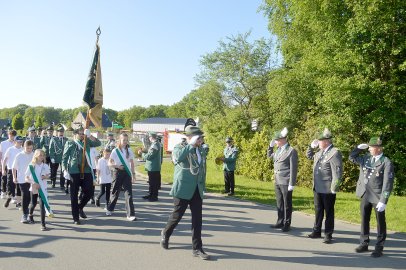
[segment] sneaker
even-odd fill
[[[34,224],[35,222],[33,216],[30,215],[28,218],[30,224]]]
[[[15,198],[14,197],[11,201],[12,204],[16,204],[17,202]]]
[[[95,200],[95,205],[98,207],[100,207],[100,200],[98,199]]]
[[[21,207],[21,202],[17,202],[19,203],[16,203],[16,207],[19,208]]]
[[[11,201],[11,198],[7,198],[4,204],[4,206],[6,209],[9,205]]]
[[[207,254],[206,254],[202,248],[198,249],[193,250],[193,256],[198,257],[199,257],[204,260],[209,260],[210,258],[211,257]]]
[[[112,211],[108,211],[107,209],[106,214],[106,216],[111,216],[112,215]]]
[[[6,197],[6,194],[3,192],[1,192],[0,198],[3,199],[7,198]]]
[[[21,219],[21,223],[28,224],[26,223],[30,223],[29,222],[27,215],[23,215]]]
[[[127,216],[127,220],[131,221],[135,221],[138,219],[134,216]]]

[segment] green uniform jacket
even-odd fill
[[[64,148],[65,145],[68,140],[66,137],[58,138],[60,137],[53,137],[50,142],[49,151],[49,155],[51,160],[54,159],[55,161],[55,163],[61,163],[62,159],[63,152]]]
[[[39,137],[35,136],[34,138],[28,137],[26,137],[26,140],[30,140],[32,141],[34,145],[33,146],[33,151],[37,150],[35,149],[40,149],[41,147],[41,142]]]
[[[142,158],[146,161],[145,166],[145,170],[150,172],[154,172],[161,171],[161,160],[162,162],[161,155],[162,149],[160,143],[156,141],[154,142],[153,142],[149,148],[147,153],[142,153]]]
[[[62,157],[62,168],[63,170],[67,170],[69,174],[76,174],[80,173],[80,167],[82,163],[82,149],[78,146],[76,142],[72,140],[69,140],[65,145]],[[97,139],[94,141],[87,139],[87,142],[86,147],[88,151],[91,147],[97,147],[101,145],[101,142]],[[89,167],[87,162],[85,160],[85,173],[91,173],[92,168]]]
[[[193,197],[196,187],[198,187],[201,199],[203,199],[203,193],[205,189],[206,163],[206,155],[207,151],[202,148],[201,147],[197,148],[200,154],[201,158],[201,163],[198,162],[198,157],[196,152],[196,148],[191,145],[187,145],[177,144],[173,151],[173,159],[175,164],[174,175],[174,179],[170,195],[177,198],[189,200]]]
[[[234,146],[229,147],[227,146],[224,150],[224,157],[223,170],[228,171],[235,171],[236,167],[236,162],[238,155],[238,149]]]
[[[52,137],[46,136],[42,136],[40,140],[40,147],[42,148],[45,153],[48,158],[49,156],[49,149],[50,141],[53,136]]]

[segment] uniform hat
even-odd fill
[[[57,130],[59,132],[64,132],[65,130],[63,126],[62,125],[58,127]]]
[[[317,139],[320,140],[331,139],[333,137],[331,131],[327,128],[326,127],[323,131],[318,134]]]
[[[148,136],[153,138],[156,139],[157,137],[157,133],[155,132],[150,132],[149,131]]]
[[[20,142],[24,141],[24,138],[21,136],[16,136],[15,139],[16,141],[20,141]]]
[[[28,128],[28,132],[31,132],[36,131],[35,127],[33,126]]]
[[[47,126],[47,131],[53,131],[54,130],[53,126],[49,126],[48,128]]]
[[[378,146],[382,147],[382,139],[379,137],[371,137],[371,138],[368,144],[370,146]]]
[[[202,135],[203,135],[203,133],[199,127],[195,126],[190,126],[190,125],[185,128],[185,135],[189,136]]]
[[[225,141],[226,143],[233,142],[234,141],[232,137],[227,137]]]
[[[81,126],[80,126],[74,130],[74,134],[78,134],[80,130],[81,131],[84,131],[84,128]]]
[[[109,132],[108,131],[107,136],[113,136],[115,135],[111,132]]]
[[[279,139],[286,138],[288,133],[288,129],[285,127],[280,131],[276,131],[273,136],[273,139],[277,140]]]

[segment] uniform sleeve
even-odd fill
[[[99,139],[95,138],[95,139],[94,141],[90,139],[87,139],[87,144],[88,142],[89,147],[97,147],[101,145],[101,143]]]
[[[142,158],[145,160],[151,160],[157,157],[159,153],[159,149],[157,145],[155,144],[151,147],[150,147],[147,153],[143,153],[142,156]]]
[[[73,144],[71,142],[67,142],[65,145],[62,157],[62,170],[67,170],[68,172],[68,164],[73,148]]]
[[[224,162],[227,163],[232,163],[236,161],[238,156],[238,150],[236,147],[230,157],[226,158],[224,158]]]
[[[363,164],[364,156],[360,156],[360,154],[362,151],[362,149],[354,148],[356,149],[353,149],[349,156],[349,158],[350,162],[361,165]]]
[[[306,156],[309,160],[313,160],[314,155],[315,153],[313,149],[309,146],[308,147],[306,152]]]
[[[45,136],[42,136],[40,139],[40,148],[44,148],[43,147],[45,143]]]
[[[382,192],[380,198],[380,202],[387,204],[391,191],[392,193],[394,178],[394,167],[392,163],[389,159],[386,158],[385,162],[384,171],[383,183],[382,188]]]
[[[55,157],[55,150],[54,152],[55,146],[55,142],[54,137],[52,137],[49,144],[49,153],[50,159],[54,159]]]
[[[273,160],[274,156],[274,151],[273,147],[270,147],[269,145],[267,152],[267,157]]]
[[[343,170],[342,155],[340,151],[337,151],[331,159],[330,162],[331,167],[332,179],[331,190],[335,192],[337,192],[341,183],[342,179]]]
[[[186,161],[187,158],[190,152],[195,151],[195,149],[192,145],[188,144],[184,146],[180,144],[177,144],[174,149],[173,153],[173,157],[176,161],[177,162],[181,162]]]
[[[289,185],[294,186],[296,185],[298,169],[298,155],[296,150],[294,148],[290,157],[290,176]]]

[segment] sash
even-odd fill
[[[47,215],[47,216],[51,218],[55,216],[54,215],[49,203],[47,196],[47,193],[45,193],[45,189],[43,181],[39,181],[35,172],[34,166],[30,164],[29,167],[31,174],[33,178],[34,182],[40,185],[40,189],[38,189],[38,192],[44,204]]]
[[[124,167],[126,171],[129,175],[131,178],[132,176],[132,174],[129,169],[121,154],[121,151],[117,148],[115,148],[114,151],[116,151],[117,154],[120,160],[120,161]]]
[[[96,182],[96,179],[94,173],[90,156],[90,148],[87,147],[85,153],[86,160],[88,165],[90,168],[92,176],[93,182]],[[80,150],[83,150],[83,143],[79,141],[75,140],[74,141],[78,146]]]

